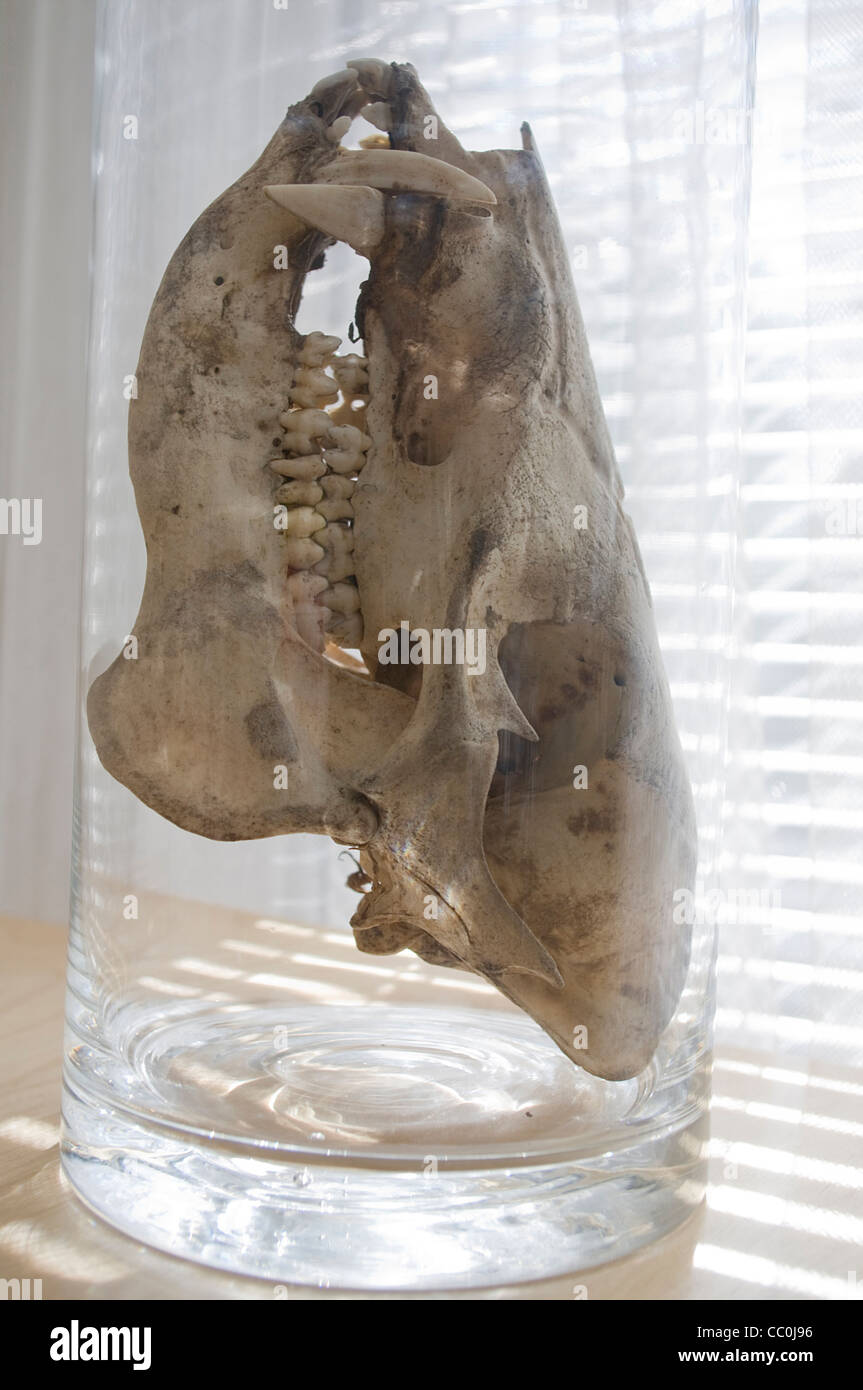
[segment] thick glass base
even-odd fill
[[[358,1008],[300,1007],[290,1010],[231,1006],[203,1010],[179,1003],[173,1012],[124,1019],[125,1047],[111,1056],[80,1041],[69,1052],[64,1103],[63,1165],[78,1194],[95,1212],[135,1238],[180,1256],[271,1281],[361,1290],[414,1290],[477,1287],[549,1278],[621,1257],[688,1218],[704,1193],[704,1053],[691,1045],[676,1049],[673,1063],[627,1083],[603,1083],[572,1066],[529,1019],[490,1010],[371,1004]]]

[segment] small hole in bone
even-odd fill
[[[281,437],[274,437],[272,440],[272,444],[273,448],[280,448],[282,445],[282,441]]]
[[[620,687],[624,687],[626,684],[626,680],[625,676],[617,672],[614,676],[614,682],[616,686]]]
[[[214,282],[218,286],[224,284],[224,276],[216,276]]]

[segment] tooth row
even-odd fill
[[[360,598],[354,575],[353,492],[372,440],[353,421],[364,422],[364,411],[353,406],[368,399],[368,360],[354,353],[336,357],[341,339],[313,331],[304,340],[299,355],[299,366],[289,391],[290,407],[278,417],[284,431],[283,444],[292,457],[271,459],[268,467],[282,478],[274,499],[288,508],[284,545],[289,572],[287,586],[296,631],[318,652],[330,641],[349,648],[359,646],[363,632]],[[331,413],[320,407],[336,402],[341,394],[344,403]]]
[[[285,431],[283,446],[298,458],[303,460],[317,456],[313,441],[328,440],[339,451],[359,460],[354,466],[361,469],[363,460],[359,457],[367,451],[371,443],[370,438],[354,425],[336,425],[325,411],[314,409],[298,409],[280,414],[280,423]],[[309,472],[293,474],[286,471],[286,476],[309,477]],[[274,467],[281,462],[287,463],[292,460],[272,460]],[[347,466],[339,467],[337,471],[348,471]]]

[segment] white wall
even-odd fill
[[[25,546],[21,536],[0,535],[0,911],[62,922],[67,914],[72,788],[85,406],[85,363],[89,293],[90,149],[95,0],[4,0],[0,9],[0,364],[0,497],[43,499],[42,544]]]

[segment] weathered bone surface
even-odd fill
[[[636,540],[628,518],[551,196],[527,127],[521,150],[468,153],[438,118],[412,67],[368,59],[322,81],[289,112],[259,160],[199,217],[171,260],[149,316],[130,413],[130,466],[149,556],[134,662],[119,657],[90,690],[89,723],[103,765],[148,805],[186,829],[220,840],[314,831],[359,849],[363,898],[352,922],[360,949],[381,954],[411,948],[426,960],[474,969],[531,1014],[574,1061],[606,1079],[631,1077],[647,1064],[679,1000],[689,959],[688,929],[673,922],[673,892],[691,885],[696,854],[693,811]],[[305,276],[338,238],[371,261],[356,313],[365,353],[338,354],[339,338],[294,329]],[[485,670],[450,661],[383,664],[380,634],[407,625],[409,632],[485,634]],[[379,132],[354,151],[339,143],[362,109]]]

